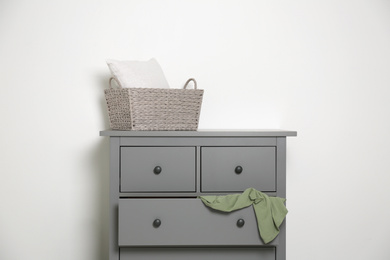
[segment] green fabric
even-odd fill
[[[232,194],[224,196],[201,196],[199,197],[205,205],[219,211],[229,212],[244,208],[253,205],[257,221],[259,233],[265,244],[271,242],[279,233],[279,228],[285,217],[288,212],[284,204],[286,199],[278,197],[271,197],[253,188],[248,188],[241,194]]]

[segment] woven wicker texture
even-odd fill
[[[110,122],[110,128],[117,130],[180,130],[195,131],[198,127],[200,113],[203,96],[203,90],[193,89],[164,89],[142,88],[126,88],[112,89],[110,80],[110,89],[106,89],[105,94]],[[185,83],[185,88],[190,81],[194,81],[196,89],[196,80],[190,79]]]

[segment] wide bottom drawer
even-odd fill
[[[229,213],[220,212],[209,208],[204,205],[201,200],[195,199],[121,199],[119,202],[119,223],[118,227],[119,239],[119,247],[128,246],[195,246],[200,247],[204,246],[208,247],[213,246],[255,246],[264,245],[259,235],[256,218],[252,206]],[[274,245],[278,244],[278,237],[270,244]]]
[[[275,248],[120,248],[120,259],[123,260],[238,260],[275,260]]]

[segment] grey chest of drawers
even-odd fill
[[[204,195],[223,195],[242,192],[247,188],[251,187],[273,196],[286,197],[286,136],[296,136],[297,132],[279,130],[245,131],[100,131],[101,136],[110,136],[110,189],[109,260],[237,260],[286,260],[286,223],[282,224],[279,235],[271,243],[264,245],[258,233],[256,220],[252,207],[247,208],[230,213],[222,213],[208,208],[196,197]]]

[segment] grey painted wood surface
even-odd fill
[[[271,130],[252,131],[198,131],[194,132],[176,131],[172,132],[168,131],[139,132],[129,131],[102,131],[101,135],[110,137],[110,207],[109,256],[111,260],[174,259],[245,259],[286,260],[286,229],[285,222],[281,225],[280,233],[274,243],[266,246],[258,245],[232,245],[222,239],[223,242],[203,243],[198,241],[192,243],[190,248],[183,248],[184,244],[178,243],[156,247],[149,241],[144,243],[141,248],[125,246],[119,247],[119,231],[125,223],[133,221],[133,217],[118,222],[119,201],[125,201],[145,199],[152,201],[162,199],[171,201],[182,200],[197,200],[196,196],[211,194],[226,195],[228,191],[214,192],[205,192],[201,190],[202,184],[202,149],[209,147],[216,147],[224,149],[231,147],[261,147],[274,149],[275,181],[274,191],[266,192],[268,195],[286,197],[286,136],[297,136],[295,131]],[[121,191],[121,149],[143,147],[153,150],[160,147],[183,148],[189,147],[193,148],[194,164],[193,169],[195,176],[193,184],[196,188],[191,191],[179,192],[178,186],[170,188],[166,191],[152,191],[148,188],[140,191]],[[148,210],[130,210],[124,215],[136,212],[142,220],[147,217],[140,212],[148,212]],[[181,219],[176,213],[173,206],[169,206],[170,210],[161,210],[167,215],[169,211],[174,215],[173,219]],[[221,230],[214,230],[214,237],[216,241],[226,236],[216,237]],[[124,167],[128,169],[135,166],[136,162]],[[204,220],[210,220],[210,216],[202,214]],[[202,219],[195,218],[193,224]],[[149,233],[143,230],[138,233]],[[192,208],[187,212],[195,212]],[[175,226],[172,221],[171,227]],[[179,159],[177,163],[182,163]]]
[[[119,184],[120,150],[120,137],[110,137],[110,168],[109,199],[109,260],[119,260],[118,235],[118,210]]]
[[[198,196],[207,195],[221,195],[221,196],[232,193],[242,193],[240,192],[202,192],[199,191],[195,192],[152,192],[154,193],[148,192],[135,192],[137,193],[131,192],[123,192],[119,193],[119,198],[150,198],[160,197],[181,198],[197,198]],[[269,196],[276,196],[276,192],[263,192]],[[197,187],[201,186],[200,185],[199,183]]]
[[[121,248],[121,260],[275,260],[275,248]]]
[[[286,198],[286,137],[277,137],[276,153],[277,159],[276,167],[277,169],[277,175],[276,173],[277,179],[276,181],[277,185],[277,189],[276,196]],[[286,260],[286,231],[285,229],[287,217],[284,221],[284,226],[282,230],[278,235],[279,243],[276,256],[276,260]]]
[[[121,147],[121,192],[191,192],[195,192],[195,155],[196,151],[195,147]],[[161,173],[155,173],[154,171],[155,167],[160,167]]]
[[[219,212],[206,207],[200,199],[159,199],[121,199],[119,202],[119,246],[239,246],[255,246],[264,245],[259,235],[256,218],[252,206],[236,211],[229,213]],[[237,221],[242,218],[245,222],[244,227],[237,227]],[[157,219],[161,221],[160,227],[154,227],[153,222]],[[277,238],[269,245],[276,245],[279,239]]]
[[[100,132],[100,136],[125,136],[156,137],[160,136],[161,137],[206,137],[204,136],[213,137],[224,137],[229,136],[231,137],[248,136],[246,137],[253,136],[257,137],[262,136],[270,136],[274,137],[281,136],[296,136],[298,132],[293,131],[273,129],[257,130],[209,130],[187,131],[128,131],[112,130],[108,129]]]
[[[238,146],[276,146],[276,137],[178,137],[174,138],[170,137],[130,137],[124,136],[126,137],[120,137],[120,146],[154,146],[152,147],[161,146]]]
[[[202,192],[239,192],[244,190],[249,187],[266,192],[275,191],[276,187],[275,156],[275,147],[201,147],[201,174]],[[236,173],[235,171],[236,167],[241,167],[242,173]]]

